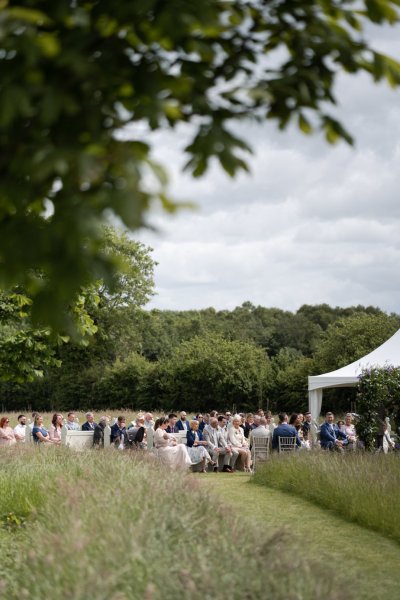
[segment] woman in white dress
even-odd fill
[[[158,452],[158,456],[160,460],[164,465],[174,469],[183,469],[192,465],[186,446],[183,444],[177,444],[174,435],[166,432],[169,421],[166,417],[157,418],[154,428],[154,445]]]
[[[241,456],[242,460],[244,464],[244,470],[249,472],[251,465],[251,455],[248,442],[244,435],[243,429],[240,426],[241,422],[241,418],[239,415],[235,415],[232,421],[232,426],[228,430],[228,443],[230,443],[234,449],[238,451]]]

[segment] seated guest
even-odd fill
[[[10,425],[10,421],[8,417],[3,417],[0,421],[0,446],[11,446],[16,444],[16,437],[14,431]]]
[[[298,413],[298,417],[297,422],[301,431],[301,436],[303,436],[303,427],[305,419],[303,413]],[[295,426],[296,428],[296,425]]]
[[[294,427],[301,442],[303,439],[302,421],[303,415],[300,413],[292,413],[288,422],[289,425]]]
[[[199,425],[199,431],[201,431],[203,432],[206,425],[206,423],[204,419],[202,414],[200,413],[196,415],[196,420],[198,421]]]
[[[19,415],[17,421],[18,419],[18,423],[14,428],[14,432],[17,442],[25,442],[26,428],[26,416],[24,415]]]
[[[270,432],[267,428],[267,419],[264,417],[260,417],[260,424],[256,427],[250,432],[249,441],[251,447],[252,443],[253,437],[265,437],[270,438],[272,437]]]
[[[49,432],[49,436],[51,441],[59,446],[61,443],[61,432],[63,424],[63,415],[55,413],[52,418],[52,421]]]
[[[244,436],[248,439],[251,431],[254,429],[254,417],[252,413],[247,413],[245,417],[245,421],[243,425],[242,424],[242,428],[244,432]]]
[[[153,415],[151,412],[148,412],[144,414],[144,425],[146,429],[150,428],[154,428],[154,424]]]
[[[132,423],[129,427],[126,433],[126,438],[128,442],[132,447],[136,448],[145,449],[147,446],[147,438],[145,442],[144,440],[146,433],[145,420],[144,416],[139,414],[137,417],[135,422],[132,421]]]
[[[177,425],[177,415],[171,412],[168,416],[168,425],[166,429],[167,433],[178,433],[179,429]]]
[[[223,472],[233,472],[238,455],[238,451],[233,449],[231,445],[228,444],[221,430],[218,425],[218,419],[214,417],[211,417],[209,425],[206,425],[203,432],[204,438],[208,443],[208,448],[211,454],[213,460],[216,464],[214,467],[214,471],[218,471],[218,460],[220,455],[225,457],[224,458]]]
[[[67,418],[66,429],[74,431],[79,430],[79,424],[76,422],[75,417],[75,413],[73,412],[69,412],[67,416]]]
[[[279,450],[279,437],[294,437],[296,440],[296,445],[301,448],[301,442],[294,426],[288,424],[288,415],[285,413],[280,413],[278,417],[279,421],[278,426],[274,430],[272,440],[272,450]]]
[[[227,419],[225,415],[219,415],[217,418],[218,422],[218,426],[220,430],[223,437],[224,437],[225,441],[228,445],[230,445],[228,442],[228,430]]]
[[[104,443],[105,429],[107,425],[109,420],[107,416],[102,416],[99,421],[99,423],[95,425],[93,436],[93,447],[104,448]]]
[[[355,427],[353,423],[352,424],[353,419],[353,415],[351,413],[347,413],[345,417],[345,421],[339,427],[342,432],[346,434],[348,441],[347,449],[355,449],[356,447],[363,448],[364,444],[358,440]]]
[[[351,413],[347,413],[345,417],[345,421],[341,423],[340,427],[338,421],[339,430],[340,428],[343,433],[345,433],[349,440],[349,442],[354,442],[356,438],[356,432],[354,424],[352,422],[353,418]]]
[[[156,420],[154,428],[154,445],[157,451],[157,456],[163,464],[171,468],[180,469],[186,468],[192,464],[188,452],[187,447],[183,444],[177,444],[176,440],[173,435],[166,432],[166,429],[168,425],[168,420],[166,417],[162,417]]]
[[[187,432],[187,448],[192,464],[200,464],[201,468],[201,472],[206,472],[206,463],[209,463],[215,467],[217,462],[213,461],[207,449],[208,447],[208,443],[205,439],[201,431],[199,431],[199,422],[193,419],[190,423],[190,428]]]
[[[250,473],[251,463],[251,455],[247,439],[245,438],[243,430],[240,425],[242,420],[239,415],[235,415],[232,420],[232,426],[228,430],[228,441],[232,446],[233,449],[237,450],[241,457],[244,464],[244,470]]]
[[[110,443],[117,446],[123,444],[125,438],[126,432],[126,418],[123,416],[118,416],[117,421],[111,428]]]
[[[231,427],[232,421],[232,415],[230,411],[226,411],[228,412],[225,412],[226,421],[226,425],[229,430],[230,425]]]
[[[50,438],[48,431],[43,427],[43,418],[40,414],[36,414],[32,431],[32,435],[34,442],[39,444],[43,443],[48,444],[53,444],[53,442]]]
[[[95,428],[97,424],[94,421],[94,416],[92,412],[87,412],[85,416],[86,416],[86,421],[82,426],[82,431],[94,431]]]
[[[181,411],[180,414],[180,418],[177,422],[176,424],[178,428],[179,431],[187,431],[191,428],[187,419],[187,415],[185,411]]]
[[[259,421],[259,425],[253,429],[250,433],[249,440],[250,448],[254,451],[254,438],[265,438],[268,440],[267,445],[269,446],[271,445],[272,435],[267,427],[267,419],[264,417],[258,417]],[[268,449],[257,450],[257,456],[261,459],[266,459],[268,455]]]
[[[348,439],[345,433],[340,430],[334,422],[334,414],[331,412],[327,412],[325,416],[325,422],[321,425],[320,432],[320,440],[321,448],[329,450],[343,451],[343,447],[348,444]]]

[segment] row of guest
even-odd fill
[[[350,427],[351,423],[351,415],[348,415],[348,431],[354,435],[348,435],[334,423],[334,414],[331,412],[326,412],[325,421],[321,426],[319,432],[321,449],[341,451],[350,444],[355,443],[355,430]],[[274,431],[272,441],[272,449],[275,450],[279,449],[279,438],[295,438],[295,444],[299,447],[304,447],[305,443],[304,439],[304,430],[302,426],[303,422],[297,415],[293,415],[289,420],[287,413],[281,413],[279,416],[279,425]],[[309,441],[315,424],[311,420],[309,423],[308,435]]]
[[[32,428],[32,436],[34,441],[61,445],[61,432],[63,424],[63,419],[62,415],[55,413],[53,416],[51,425],[49,431],[43,427],[43,417],[37,413],[34,413],[34,420]],[[13,430],[9,425],[9,420],[6,416],[0,420],[0,446],[11,446],[19,442],[24,442],[26,435],[27,420],[25,415],[18,415],[18,423]]]
[[[220,415],[217,420],[225,422],[222,428],[231,445],[241,448],[237,454],[244,454],[244,465],[249,468],[249,461],[247,457],[248,443],[241,438],[249,436],[251,446],[252,431],[259,437],[270,436],[276,426],[273,422],[270,413],[265,417],[248,413],[244,421],[240,416],[235,416],[227,428],[227,416]],[[172,434],[184,430],[193,433],[193,426],[201,437],[204,430],[209,429],[217,412],[213,411],[205,418],[199,413],[195,421],[187,422],[186,413],[182,411],[178,422],[176,414],[171,413],[168,418],[166,432]],[[48,432],[43,426],[43,418],[34,412],[35,419],[32,432],[34,440],[42,442],[60,444],[63,421],[62,415],[57,413],[53,415],[51,427]],[[315,438],[317,429],[317,425],[312,420],[311,413],[301,414],[293,413],[290,418],[288,423],[296,432],[300,443],[304,444],[304,440]],[[1,420],[0,431],[0,445],[11,445],[25,438],[26,420],[25,415],[19,415],[17,425],[13,430],[9,425],[9,419],[5,417]],[[136,423],[130,426],[130,436],[137,442],[142,443],[145,430],[154,424],[151,412],[138,416]],[[89,411],[86,415],[87,421],[81,426],[84,431],[96,430],[95,443],[100,444],[104,437],[102,433],[108,420],[104,416],[99,424],[94,423],[94,414]],[[111,427],[111,443],[122,441],[126,435],[126,421],[124,417],[118,417],[117,422]],[[321,428],[321,447],[330,447],[333,440],[328,435],[332,436],[333,418],[332,413],[327,413],[326,421],[329,425],[324,424]],[[351,443],[355,443],[355,431],[351,414],[347,414],[344,423],[338,423],[340,430],[345,433],[344,439]],[[66,425],[68,429],[76,430],[80,427],[76,422],[74,413],[70,411]],[[335,446],[342,447],[340,434],[335,432]],[[194,447],[189,434],[188,447]],[[196,455],[205,454],[196,450]]]
[[[201,472],[205,472],[207,464],[211,465],[214,471],[218,471],[218,460],[220,455],[224,457],[224,465],[222,471],[227,472],[233,472],[237,457],[242,456],[245,471],[250,471],[251,463],[251,456],[249,446],[241,427],[241,418],[237,416],[233,418],[231,427],[227,427],[227,418],[223,415],[211,418],[201,431],[199,419],[189,421],[186,430],[187,445],[177,443],[172,426],[171,417],[162,417],[156,421],[155,426],[154,445],[162,462],[170,467],[179,468],[199,464]]]
[[[242,414],[239,423],[245,437],[248,441],[251,431],[257,430],[257,435],[263,436],[267,430],[271,438],[275,426],[270,412],[265,415],[261,408],[257,414],[248,413],[245,418]],[[54,413],[50,429],[47,436],[42,423],[34,422],[34,441],[50,441],[57,443],[61,443],[61,430],[63,422],[62,414]],[[5,434],[4,427],[0,433],[3,443],[7,442],[11,444],[25,438],[26,418],[23,414],[18,419],[18,424],[14,429],[14,436],[10,427]],[[176,433],[190,430],[190,425],[185,411],[181,411],[179,420],[174,412],[168,415],[167,433]],[[305,422],[302,414],[292,414],[289,423],[294,425],[299,434],[300,440],[307,439],[309,424],[311,413],[307,413]],[[82,425],[82,431],[95,431],[100,424],[100,432],[98,429],[96,437],[101,436],[101,431],[106,424],[106,420],[98,424],[94,421],[94,416],[92,412],[86,412],[86,422]],[[118,417],[117,421],[111,428],[111,439],[113,443],[124,435],[126,430],[126,421],[124,417]],[[138,417],[133,429],[135,430],[146,429],[154,425],[153,416],[150,412]],[[212,419],[218,416],[217,411],[212,411],[204,416],[200,413],[196,415],[199,431],[203,432],[205,427],[209,425]],[[66,428],[70,430],[79,430],[79,425],[76,420],[74,411],[67,414]],[[229,427],[234,426],[229,412],[223,415]],[[33,412],[32,417],[37,418],[38,414]],[[235,426],[239,417],[235,416]]]

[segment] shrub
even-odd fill
[[[364,442],[367,448],[371,450],[376,446],[376,438],[382,426],[382,421],[387,415],[392,414],[397,427],[400,425],[400,405],[398,400],[400,393],[400,368],[387,365],[386,366],[369,368],[362,371],[359,382],[357,396],[357,409],[360,414],[356,421],[357,431],[359,436]]]

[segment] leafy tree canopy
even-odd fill
[[[400,328],[400,319],[399,315],[375,314],[367,314],[359,313],[349,317],[341,319],[329,326],[327,330],[320,340],[315,355],[315,372],[327,372],[334,370],[354,361],[375,349],[395,333]]]
[[[166,3],[155,0],[104,0],[81,3],[63,0],[0,0],[0,285],[7,289],[21,284],[33,300],[32,316],[59,325],[64,309],[81,287],[100,279],[111,285],[116,266],[111,256],[102,251],[103,229],[99,226],[114,214],[131,230],[145,224],[145,214],[155,200],[171,211],[177,207],[166,194],[167,179],[164,170],[151,159],[151,147],[142,132],[189,122],[193,125],[193,138],[187,147],[187,169],[196,177],[203,174],[214,156],[229,175],[248,167],[242,155],[251,149],[228,129],[230,119],[274,119],[281,129],[294,119],[305,134],[321,127],[328,141],[352,138],[327,110],[334,103],[333,86],[338,71],[369,73],[374,80],[386,79],[393,86],[400,84],[400,64],[372,49],[362,33],[366,23],[396,23],[399,17],[398,0],[246,0],[170,0]],[[129,127],[131,138],[129,142],[120,132]],[[37,270],[46,274],[46,278],[38,281]]]
[[[104,230],[102,251],[110,256],[117,268],[108,286],[100,280],[80,290],[75,296],[62,318],[63,328],[62,333],[56,333],[42,323],[38,326],[32,322],[32,300],[23,289],[17,288],[8,291],[0,290],[0,379],[22,382],[43,375],[43,369],[54,366],[59,367],[63,358],[76,356],[75,369],[78,364],[82,366],[85,354],[94,357],[99,353],[113,359],[113,353],[119,344],[118,336],[129,325],[121,308],[128,307],[133,311],[145,304],[153,292],[153,273],[154,263],[150,255],[150,250],[143,245],[128,238],[126,234],[107,226]],[[71,336],[74,343],[64,348],[64,343],[69,341]],[[37,274],[38,280],[44,279],[43,274]],[[84,350],[89,344],[92,340],[90,349]],[[128,341],[131,345],[133,332]],[[94,333],[99,334],[93,341]]]

